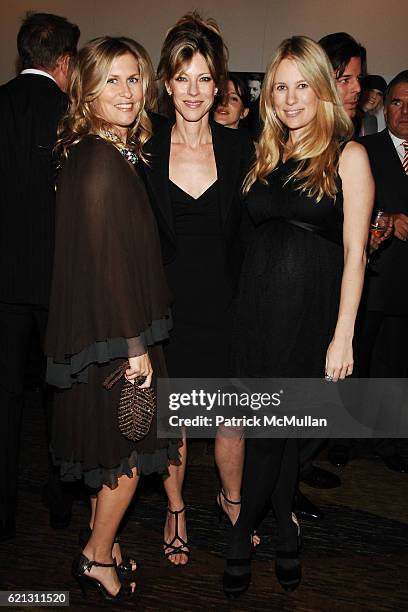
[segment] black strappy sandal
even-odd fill
[[[129,586],[122,585],[116,595],[112,595],[100,581],[100,580],[85,573],[89,572],[93,566],[98,567],[116,567],[116,563],[101,563],[94,560],[90,560],[82,553],[74,559],[72,566],[72,575],[76,580],[82,591],[84,598],[87,597],[88,588],[96,589],[100,597],[105,601],[110,603],[130,601],[135,597],[135,591]]]
[[[183,509],[177,511],[173,511],[168,508],[167,512],[175,516],[175,534],[171,541],[168,543],[164,541],[163,546],[163,552],[166,557],[170,562],[170,557],[178,554],[182,554],[186,556],[188,561],[190,556],[190,552],[189,547],[186,541],[179,535],[178,530],[178,516],[185,511],[185,507],[181,508]],[[187,564],[172,564],[175,565],[183,566]]]
[[[221,488],[217,495],[216,500],[216,506],[218,510],[220,524],[225,517],[233,527],[233,524],[229,515],[222,505],[221,496],[228,504],[235,505],[241,505],[241,500],[237,501],[234,501],[227,498],[222,488]],[[254,544],[253,540],[254,536],[259,536],[256,530],[253,530],[251,537],[252,541],[252,545],[254,549],[260,544]]]
[[[219,522],[221,523],[224,517],[228,520],[232,527],[233,525],[231,519],[228,513],[224,508],[222,504],[221,497],[229,504],[234,505],[241,505],[241,500],[237,501],[234,501],[227,498],[222,488],[217,494],[216,501],[216,506],[218,510]]]
[[[128,555],[122,553],[122,562],[117,565],[117,570],[119,577],[123,576],[124,577],[133,572],[137,571],[140,567],[139,563],[135,559]],[[78,542],[82,549],[84,549],[92,533],[92,529],[88,526],[80,530],[78,537]],[[118,536],[115,536],[114,543],[120,544]]]

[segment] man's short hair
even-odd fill
[[[17,37],[17,46],[22,69],[39,67],[51,70],[55,68],[58,58],[65,54],[75,55],[80,34],[78,26],[69,22],[66,18],[46,13],[38,13],[28,12],[22,24]]]
[[[250,81],[258,81],[262,83],[263,78],[263,74],[255,72],[251,73],[247,73],[247,82]]]
[[[341,77],[350,61],[352,57],[357,57],[361,59],[362,75],[365,75],[367,67],[366,53],[366,49],[350,35],[344,32],[340,32],[336,33],[330,34],[320,39],[319,43],[323,48],[328,56],[334,70],[336,78]]]
[[[408,70],[404,70],[399,73],[390,81],[385,92],[385,104],[388,104],[390,101],[390,97],[391,91],[393,88],[395,86],[402,83],[407,84],[408,82]]]

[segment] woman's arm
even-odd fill
[[[342,180],[344,201],[344,223],[343,227],[344,261],[338,317],[334,335],[327,351],[326,360],[326,374],[332,377],[336,381],[352,374],[353,368],[353,351],[352,344],[354,333],[354,327],[363,287],[366,263],[366,248],[369,232],[369,227],[374,201],[374,182],[371,172],[368,156],[364,147],[357,143],[351,142],[346,145],[340,158],[339,173]]]
[[[145,266],[150,265],[144,252],[143,237],[148,231],[143,215],[142,204],[136,201],[138,191],[134,189],[133,175],[128,172],[127,163],[119,157],[113,146],[107,143],[97,141],[93,143],[92,160],[88,160],[88,172],[81,191],[82,223],[87,252],[86,260],[92,280],[87,281],[93,287],[88,297],[96,318],[101,319],[102,331],[109,337],[111,329],[116,329],[127,342],[129,366],[125,377],[133,382],[136,377],[141,376],[147,377],[142,387],[150,387],[152,378],[152,368],[147,349],[139,330],[143,330],[147,322],[145,311],[149,309],[145,302],[148,289],[144,284],[145,275],[141,274]],[[133,209],[127,202],[132,201]]]

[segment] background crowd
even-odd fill
[[[154,71],[146,51],[132,39],[101,37],[77,51],[80,29],[60,16],[36,13],[26,17],[16,40],[22,69],[17,77],[0,88],[0,107],[4,125],[0,162],[2,186],[0,244],[0,398],[2,415],[0,473],[0,538],[16,537],[19,444],[24,386],[29,364],[38,362],[37,384],[43,397],[49,432],[49,479],[43,490],[53,527],[68,526],[73,502],[72,488],[62,481],[84,480],[90,491],[90,520],[72,571],[83,589],[93,585],[105,599],[132,598],[136,561],[122,555],[117,535],[141,473],[162,472],[168,503],[162,550],[171,563],[186,565],[190,556],[182,490],[187,456],[186,440],[157,440],[154,425],[145,440],[131,443],[114,428],[119,388],[109,395],[101,388],[103,380],[124,358],[129,360],[128,380],[144,375],[146,387],[158,376],[191,377],[256,376],[323,376],[332,381],[356,373],[361,377],[408,377],[408,301],[405,283],[408,229],[408,69],[387,84],[382,76],[367,74],[366,49],[346,33],[329,34],[316,43],[300,36],[282,43],[265,76],[252,74],[247,83],[227,69],[228,53],[216,23],[194,14],[183,17],[166,35],[157,72],[161,93],[158,107]],[[246,451],[244,437],[220,433],[214,447],[221,486],[217,504],[232,526],[223,588],[233,598],[249,587],[251,549],[259,542],[255,529],[267,500],[271,500],[280,530],[276,574],[283,587],[289,590],[300,584],[300,532],[297,517],[322,518],[321,510],[302,494],[299,482],[323,489],[341,486],[339,477],[312,464],[327,440],[249,442]],[[273,303],[273,288],[285,280],[273,262],[284,261],[286,251],[294,271],[309,253],[301,282],[318,287],[308,298],[315,311],[299,326],[294,325],[307,307],[298,282],[286,284],[288,295]],[[408,472],[396,439],[369,443],[391,471]],[[320,140],[296,123],[298,110],[313,109],[310,122],[319,117],[317,95],[335,110],[321,118]],[[335,466],[345,466],[356,449],[350,440],[330,440],[328,456]],[[322,147],[319,155],[302,156],[304,146]],[[308,212],[311,195],[319,207],[321,218]],[[313,82],[313,97],[293,85]],[[263,274],[262,296],[251,281]],[[49,358],[45,383],[45,357],[38,358],[38,344]],[[307,182],[307,195],[297,187],[296,176]],[[371,216],[378,231],[369,239],[368,229]],[[372,253],[366,273],[365,245]],[[231,317],[231,305],[237,295],[237,308]],[[329,176],[323,185],[315,178]],[[248,197],[242,204],[242,185]],[[324,75],[319,82],[316,66]]]

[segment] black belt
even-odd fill
[[[283,218],[286,222],[292,225],[300,228],[314,233],[328,240],[341,246],[343,246],[343,242],[341,237],[337,235],[333,232],[328,231],[321,227],[306,222],[298,221],[293,219]]]

